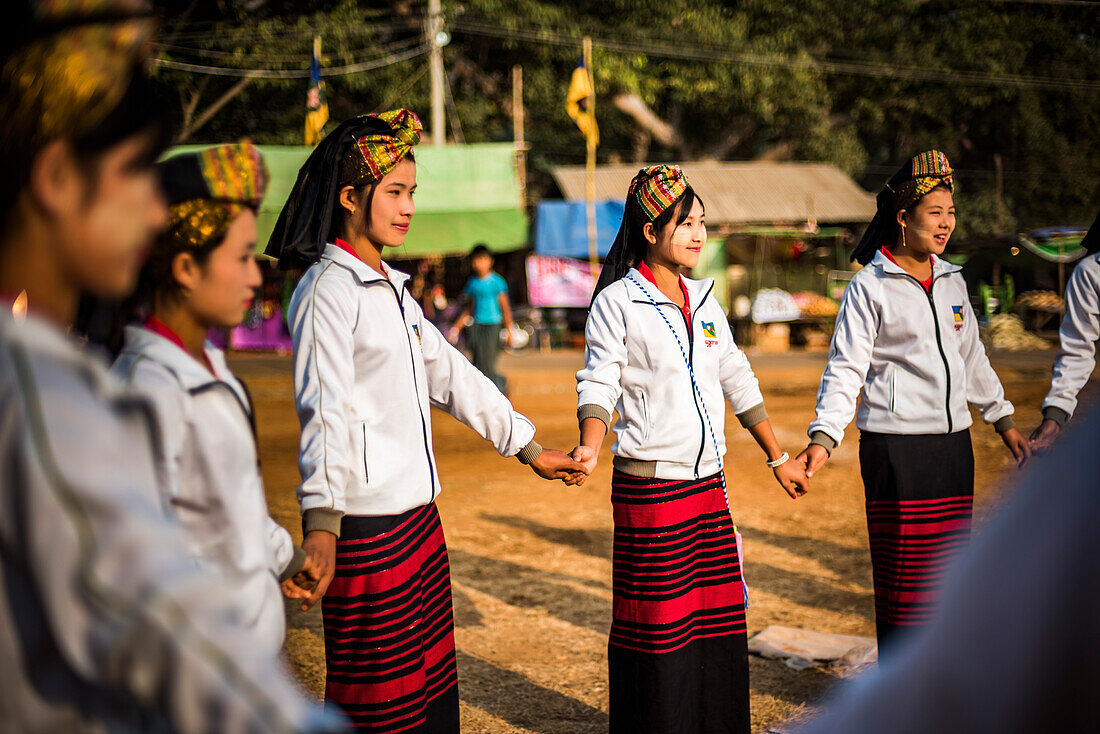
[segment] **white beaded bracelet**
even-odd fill
[[[785,451],[779,458],[773,461],[766,461],[766,465],[770,468],[774,469],[779,467],[786,463],[790,458],[789,454]]]

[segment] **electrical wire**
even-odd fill
[[[187,63],[157,57],[151,60],[152,64],[159,67],[192,73],[231,77],[244,77],[274,79],[308,79],[311,74],[309,69],[297,70],[249,69],[230,67],[220,67]],[[429,52],[429,47],[423,43],[419,43],[413,47],[375,59],[339,66],[323,68],[323,76],[336,76],[362,72],[387,66],[411,59]]]

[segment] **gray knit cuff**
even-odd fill
[[[837,443],[832,437],[821,431],[814,431],[810,437],[810,444],[822,446],[827,452],[831,456],[832,451],[836,448]]]
[[[595,404],[586,404],[579,407],[577,413],[579,423],[590,417],[599,419],[609,428],[612,415],[604,408]]]
[[[742,426],[747,429],[767,420],[768,416],[764,403],[762,402],[744,411],[736,416]]]
[[[993,427],[998,434],[1002,434],[1011,429],[1015,428],[1015,422],[1011,415],[1007,415],[994,422]]]
[[[525,465],[529,465],[541,455],[543,448],[536,441],[532,440],[519,451],[516,456],[521,463]]]
[[[291,560],[279,577],[280,582],[286,581],[296,575],[304,566],[306,559],[306,552],[300,547],[295,547]]]
[[[1062,427],[1067,423],[1070,418],[1069,412],[1055,406],[1048,406],[1042,410],[1043,419],[1052,420]]]
[[[343,513],[339,511],[325,508],[314,508],[306,510],[303,514],[303,533],[307,535],[314,530],[320,530],[329,532],[339,538]]]

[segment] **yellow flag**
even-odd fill
[[[324,128],[329,118],[327,99],[324,83],[321,76],[320,37],[315,37],[314,42],[313,57],[311,63],[310,85],[307,94],[307,108],[304,135],[306,145],[315,145],[320,142],[324,134]]]
[[[590,108],[590,99],[594,94],[589,78],[589,74],[582,59],[574,70],[567,95],[566,106],[566,111],[587,139],[594,146],[598,145],[599,139],[599,132],[594,113]]]

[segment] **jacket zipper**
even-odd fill
[[[945,410],[949,435],[953,431],[953,422],[950,403],[951,395],[951,374],[949,364],[943,347],[940,327],[933,294],[935,279],[934,277],[926,293],[932,314],[938,350],[945,369],[946,380],[945,399]],[[904,274],[918,284],[923,290],[924,286],[919,280],[910,274]]]
[[[402,325],[406,332],[405,340],[409,353],[412,371],[414,391],[416,395],[418,410],[421,420],[424,450],[429,468],[431,502],[435,497],[435,471],[432,461],[429,441],[425,418],[420,403],[419,389],[415,377],[416,372],[415,359],[404,318],[405,313],[401,297],[397,289],[387,278],[386,283],[394,293],[401,317]]]

